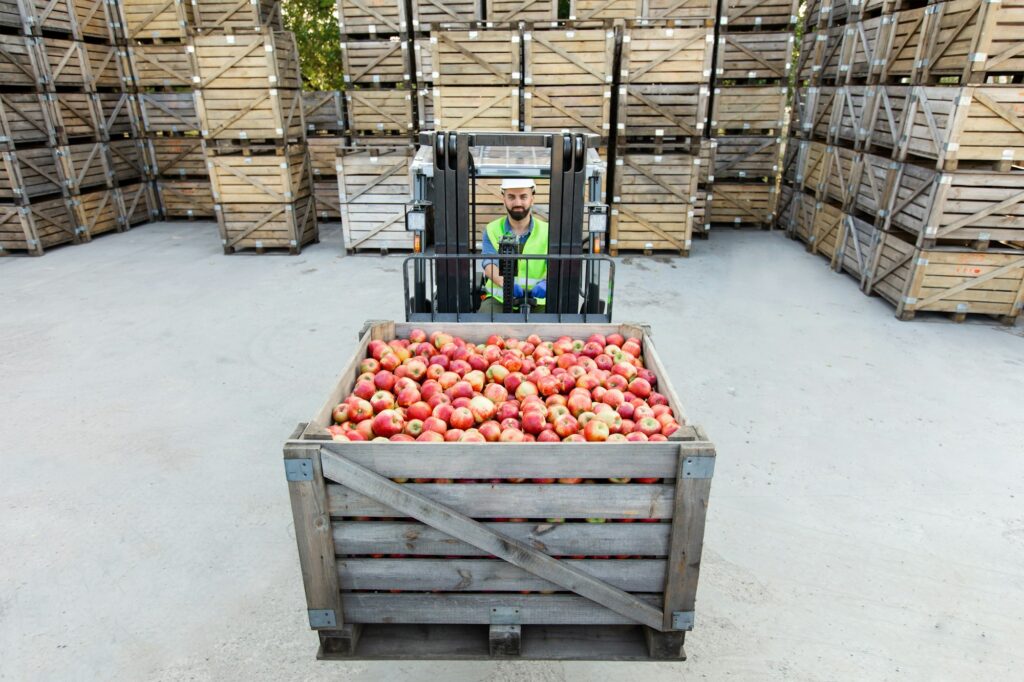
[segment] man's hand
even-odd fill
[[[513,293],[516,298],[520,298],[524,297],[524,291],[522,287],[519,282],[515,282],[513,288]]]
[[[541,299],[546,298],[546,280],[542,280],[532,288],[532,295],[536,298]]]

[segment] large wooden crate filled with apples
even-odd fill
[[[321,658],[482,658],[511,656],[530,659],[682,660],[685,631],[693,628],[695,598],[715,450],[702,430],[688,422],[646,327],[631,325],[485,324],[414,325],[387,321],[367,323],[352,358],[319,411],[286,442],[284,456],[310,624],[319,633]]]

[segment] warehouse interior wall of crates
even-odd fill
[[[285,30],[279,0],[239,4],[198,0],[7,0],[0,15],[0,63],[5,67],[0,112],[5,147],[0,252],[33,254],[158,220],[215,220],[224,251],[296,252],[319,239],[319,224],[340,221],[344,250],[377,253],[412,249],[404,218],[411,191],[410,165],[420,133],[433,130],[570,131],[594,134],[609,169],[603,194],[612,218],[603,250],[613,255],[631,253],[689,255],[714,229],[778,227],[854,279],[859,287],[892,303],[901,319],[926,310],[1016,319],[1024,297],[1024,211],[1020,165],[1024,158],[1024,62],[1014,30],[1024,21],[1024,2],[973,0],[815,0],[585,0],[472,0],[443,4],[428,0],[337,0],[344,88],[336,91],[305,91],[295,37]],[[502,213],[501,194],[493,180],[477,179],[477,232]],[[540,181],[535,212],[547,215],[547,189]]]

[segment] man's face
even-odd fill
[[[528,188],[510,189],[504,190],[504,205],[510,217],[514,220],[521,220],[527,217],[530,213],[532,207],[534,194],[533,190]]]

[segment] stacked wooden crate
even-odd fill
[[[124,30],[125,46],[134,96],[138,106],[144,143],[148,156],[148,164],[161,214],[168,219],[212,218],[214,214],[212,193],[200,133],[200,126],[193,93],[193,66],[188,43],[189,31],[194,29],[196,6],[186,0],[156,4],[150,0],[119,0],[118,6]]]
[[[962,320],[969,313],[991,314],[1012,323],[1024,303],[1024,89],[1019,85],[1024,69],[1017,36],[1024,7],[1019,0],[997,3],[954,0],[921,7],[905,2],[860,7],[816,3],[808,14],[808,34],[800,60],[791,145],[784,167],[785,199],[779,223],[831,261],[833,268],[853,274],[866,293],[877,293],[894,305],[898,316],[907,320],[920,311],[947,312]]]
[[[443,17],[458,18],[463,2],[452,5],[424,2],[417,6],[401,0],[386,0],[370,3],[359,0],[338,0],[338,7],[345,86],[344,97],[347,136],[345,140],[318,142],[323,148],[320,177],[324,178],[329,153],[335,176],[334,194],[342,224],[345,247],[349,252],[370,252],[385,253],[391,250],[412,250],[412,238],[405,228],[406,205],[410,199],[408,165],[413,153],[412,141],[416,130],[414,60],[412,50],[421,20],[428,27]]]
[[[293,34],[280,30],[280,15],[259,5],[249,5],[250,18],[230,28],[192,35],[188,41],[194,64],[195,97],[217,218],[225,254],[242,249],[255,249],[257,253],[284,248],[295,255],[307,244],[318,240],[309,155],[306,143],[298,52]],[[216,5],[227,12],[229,5]]]
[[[700,195],[701,147],[706,124],[714,40],[715,5],[708,3],[645,3],[648,17],[626,22],[621,44],[612,201],[612,218],[609,249],[613,255],[621,251],[668,252],[689,256],[695,220],[703,217],[703,202]]]
[[[347,144],[345,120],[344,95],[341,91],[307,91],[302,93],[302,104],[313,179],[313,194],[317,219],[321,222],[336,222],[341,220],[341,210],[336,162],[340,149]]]
[[[793,35],[798,5],[797,0],[723,0],[718,23],[713,100],[709,129],[715,144],[709,172],[712,192],[707,224],[720,225],[766,227],[773,224],[777,195],[777,178],[781,160],[787,93],[793,54]]]

